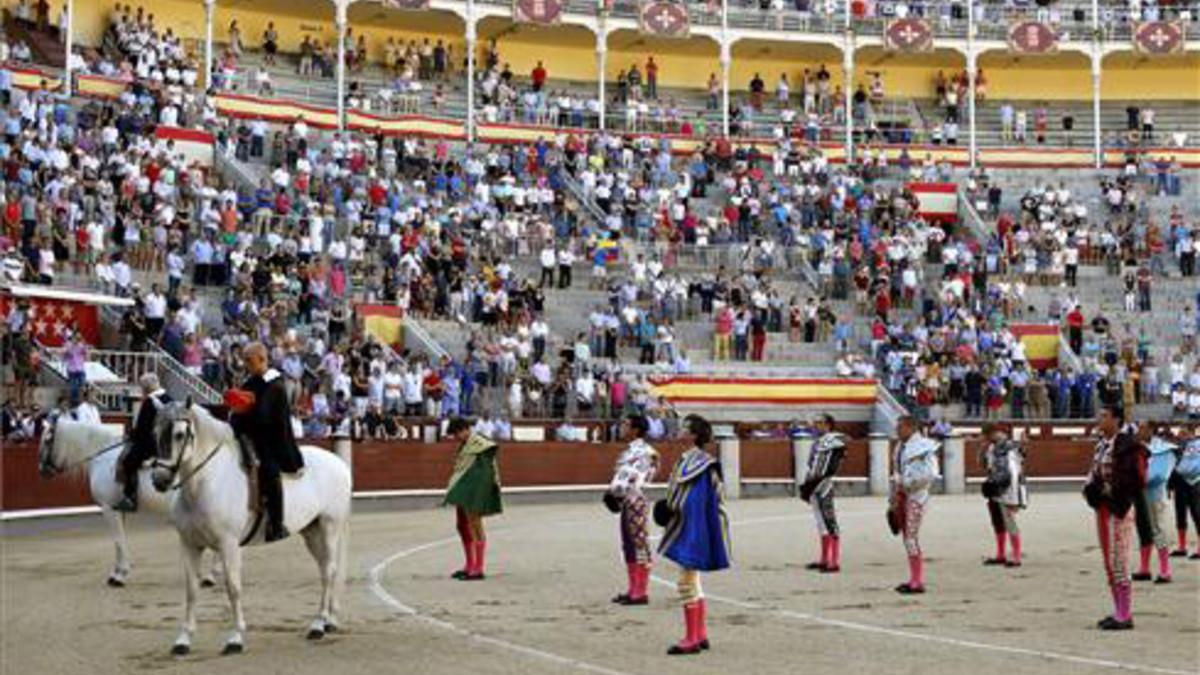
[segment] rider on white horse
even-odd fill
[[[285,538],[290,535],[283,523],[284,508],[281,473],[295,474],[304,468],[304,461],[293,434],[290,405],[283,378],[277,370],[269,367],[267,348],[258,342],[246,346],[243,351],[244,365],[249,375],[242,388],[252,396],[238,396],[239,392],[230,392],[227,401],[234,410],[230,422],[243,446],[249,445],[257,456],[259,481],[268,517],[265,540],[271,542]]]
[[[142,396],[130,436],[130,447],[120,462],[119,480],[123,481],[124,491],[123,499],[114,506],[115,510],[123,512],[135,512],[139,504],[137,499],[140,467],[156,454],[155,426],[159,409],[172,400],[168,393],[160,386],[158,376],[153,373],[144,373],[139,380]]]

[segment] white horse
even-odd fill
[[[224,563],[226,588],[235,624],[225,643],[223,654],[242,653],[246,628],[242,605],[242,545],[266,516],[250,508],[249,480],[232,428],[189,400],[186,404],[172,403],[160,408],[157,427],[158,452],[152,467],[152,483],[160,492],[179,491],[172,505],[172,519],[182,543],[186,584],[186,599],[181,631],[171,650],[177,656],[189,653],[196,624],[195,611],[201,550],[213,548]],[[284,525],[292,532],[300,531],[318,566],[323,586],[318,614],[309,626],[308,639],[319,639],[337,630],[338,595],[344,580],[351,508],[351,474],[348,465],[331,452],[312,446],[300,447],[306,468],[295,476],[283,475]]]
[[[71,416],[52,413],[46,422],[39,446],[39,470],[42,478],[50,478],[62,473],[86,471],[91,499],[100,509],[114,541],[116,556],[115,565],[107,580],[109,587],[124,587],[129,580],[132,564],[125,524],[125,514],[115,511],[112,507],[123,497],[123,485],[116,480],[117,464],[125,444],[122,429],[113,425],[98,425],[74,420]],[[138,494],[139,512],[167,516],[173,495],[165,495],[152,488],[149,469],[141,469],[138,476]],[[215,586],[215,557],[200,584],[205,587]]]

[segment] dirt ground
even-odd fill
[[[276,547],[249,549],[246,563],[247,653],[235,657],[218,655],[228,625],[223,590],[204,590],[193,655],[180,660],[169,656],[183,596],[175,533],[151,522],[133,526],[135,569],[129,588],[113,590],[102,585],[112,559],[105,531],[90,522],[68,530],[58,526],[10,528],[2,540],[0,669],[6,674],[211,673],[217,665],[223,674],[369,672],[520,674],[590,672],[614,675],[696,673],[884,672],[889,673],[1099,673],[1122,669],[1150,673],[1200,673],[1200,561],[1175,560],[1174,585],[1137,584],[1134,597],[1136,631],[1108,634],[1093,627],[1111,609],[1089,512],[1076,494],[1034,494],[1033,508],[1022,516],[1026,564],[1018,570],[982,567],[993,541],[980,498],[935,496],[924,529],[929,594],[903,598],[891,590],[906,574],[903,546],[886,531],[879,498],[847,498],[839,501],[843,530],[843,573],[823,576],[802,569],[817,549],[810,512],[798,500],[766,499],[731,503],[736,568],[704,577],[713,651],[694,657],[667,657],[664,649],[682,634],[682,619],[670,585],[676,572],[668,561],[657,565],[650,607],[620,608],[608,602],[624,581],[614,519],[598,504],[515,506],[490,522],[489,579],[477,584],[448,579],[461,560],[450,511],[437,510],[358,514],[353,521],[351,580],[344,595],[344,632],[308,643],[303,633],[319,599],[316,569],[298,537]]]

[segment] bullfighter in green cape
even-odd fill
[[[455,505],[457,528],[463,547],[466,566],[452,575],[456,580],[471,581],[484,579],[486,540],[483,524],[483,517],[503,512],[497,458],[498,445],[492,440],[472,431],[469,421],[457,417],[448,423],[447,435],[460,443],[457,454],[453,473],[449,481],[444,504]]]

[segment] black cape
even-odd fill
[[[253,442],[261,461],[276,463],[283,473],[294,473],[303,468],[304,462],[293,433],[291,412],[283,379],[277,371],[269,370],[264,376],[252,376],[245,381],[242,388],[253,393],[257,401],[248,413],[232,415],[231,423],[237,432],[246,436]]]

